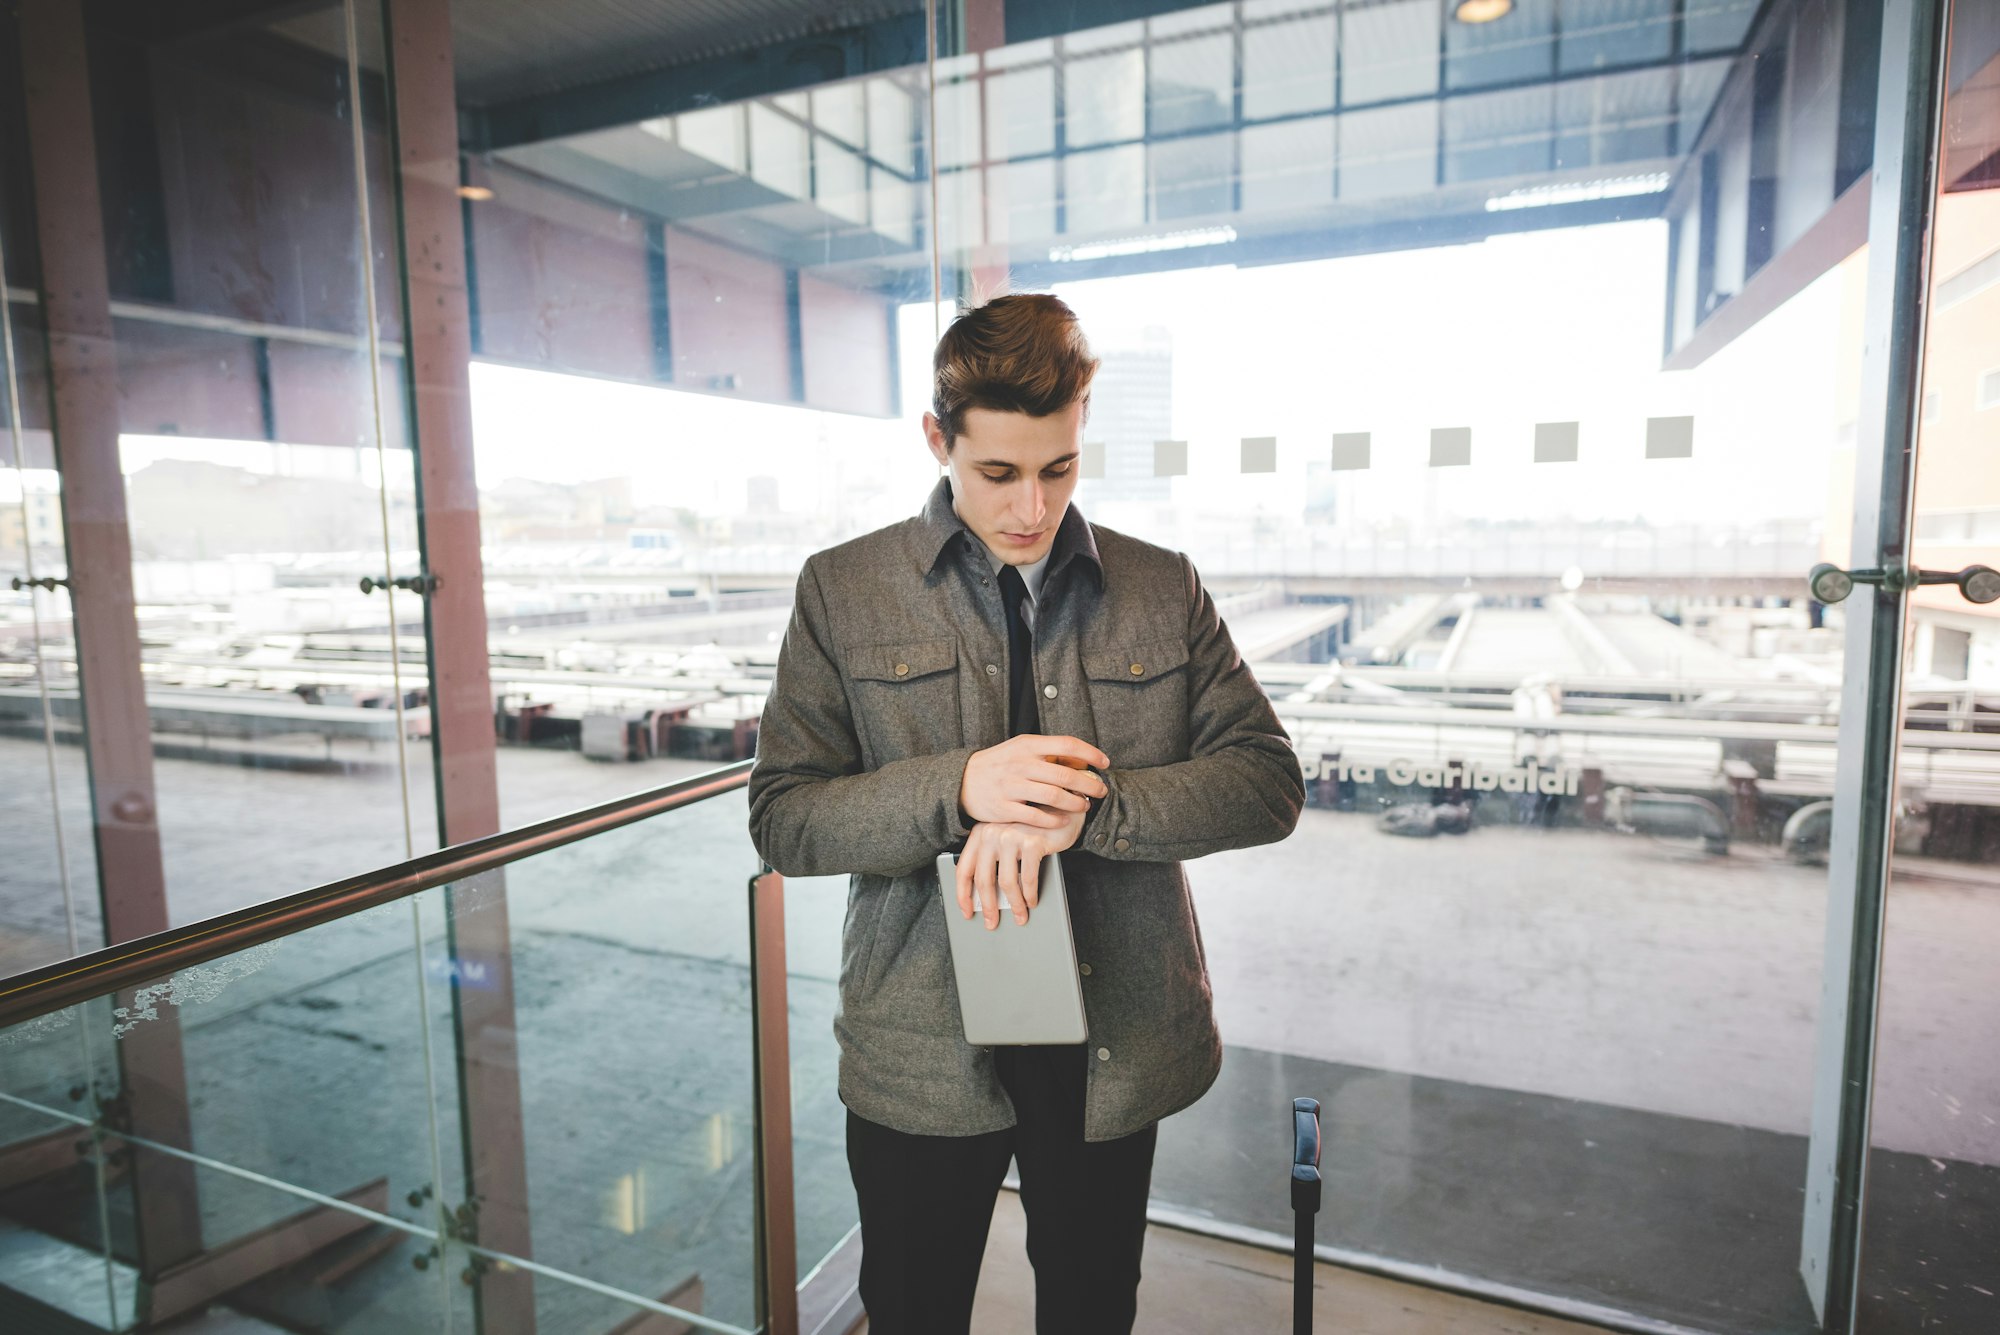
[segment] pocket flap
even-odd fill
[[[1143,683],[1184,666],[1189,658],[1185,640],[1174,639],[1148,642],[1124,649],[1088,651],[1082,656],[1085,675],[1092,680]]]
[[[938,639],[904,644],[861,646],[850,649],[847,654],[849,675],[857,679],[895,682],[910,681],[954,668],[957,660],[957,642],[952,639]]]

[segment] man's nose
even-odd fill
[[[1047,506],[1041,479],[1034,479],[1028,483],[1026,495],[1019,507],[1024,516],[1027,528],[1032,529],[1038,526],[1046,515]]]

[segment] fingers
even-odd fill
[[[956,897],[962,918],[971,918],[973,911],[973,902],[975,856],[973,849],[974,840],[969,842],[966,850],[959,857],[956,863]]]
[[[1095,769],[1107,769],[1112,766],[1108,756],[1098,748],[1076,737],[1064,735],[1035,736],[1030,739],[1037,744],[1035,748],[1038,753],[1053,757],[1062,757],[1077,761]]]
[[[1019,864],[1019,879],[1025,901],[1025,907],[1017,909],[1017,921],[1023,924],[1027,921],[1027,910],[1038,906],[1041,856],[1039,850],[1030,846],[1023,849]]]
[[[1052,830],[1062,828],[1069,819],[1060,812],[1028,803],[1013,803],[1003,808],[1001,818],[1003,822],[1025,825]]]
[[[998,928],[1001,910],[997,877],[997,860],[992,854],[982,857],[976,874],[976,884],[979,901],[979,910],[988,931]]]
[[[1046,757],[1029,772],[1031,780],[1058,787],[1088,799],[1107,796],[1109,791],[1105,781],[1100,776],[1085,769],[1068,767],[1053,757]]]
[[[1060,787],[1045,783],[1031,784],[1033,791],[1026,795],[1026,800],[1032,803],[1061,810],[1075,812],[1088,811],[1090,803],[1088,797],[1065,786]]]
[[[1024,925],[1027,920],[1027,903],[1023,888],[1021,858],[1011,847],[999,858],[999,888],[1004,891],[1016,925]],[[990,925],[997,926],[997,914],[994,922]]]

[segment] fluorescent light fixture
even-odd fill
[[[1494,212],[1549,206],[1610,198],[1638,196],[1664,192],[1671,182],[1667,172],[1524,188],[1486,200],[1485,211]]]
[[[1469,24],[1480,24],[1494,21],[1507,15],[1513,8],[1513,0],[1459,0],[1453,15],[1459,22]]]
[[[491,188],[475,185],[465,185],[458,188],[457,192],[461,198],[470,201],[481,202],[495,198],[495,193]]]
[[[1231,226],[1223,226],[1189,229],[1153,235],[1053,247],[1048,251],[1051,262],[1083,261],[1110,257],[1150,253],[1231,243],[1237,239],[1237,231]]]

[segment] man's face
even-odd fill
[[[1030,565],[1047,555],[1077,484],[1084,402],[1080,400],[1064,411],[1044,417],[974,408],[965,412],[963,429],[948,452],[935,416],[926,413],[925,428],[933,456],[950,471],[956,513],[980,540],[1008,565]]]

